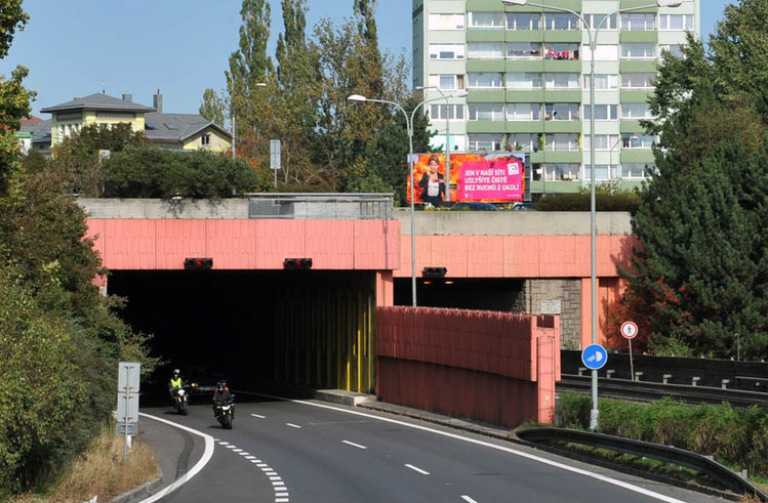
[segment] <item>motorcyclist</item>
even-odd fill
[[[181,377],[179,369],[174,369],[172,377],[169,382],[169,391],[172,401],[175,397],[175,392],[179,389],[184,387],[184,383]]]
[[[213,408],[215,416],[218,417],[219,412],[218,409],[218,405],[222,404],[224,405],[232,403],[233,399],[233,396],[229,389],[225,380],[220,380],[217,384],[213,396]]]

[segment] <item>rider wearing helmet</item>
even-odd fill
[[[180,388],[184,388],[184,384],[180,374],[180,369],[174,369],[172,377],[169,382],[169,391],[173,399],[175,391]]]
[[[218,410],[217,406],[220,404],[230,404],[233,400],[233,396],[229,389],[225,380],[220,380],[217,384],[213,396],[213,404],[214,414],[218,417]]]

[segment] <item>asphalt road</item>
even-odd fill
[[[168,407],[143,409],[142,412],[185,427],[146,439],[154,446],[159,446],[176,461],[162,466],[167,479],[182,476],[180,487],[163,497],[144,501],[199,503],[212,502],[339,503],[444,503],[511,503],[515,502],[558,503],[582,503],[611,502],[632,503],[667,502],[709,503],[723,500],[587,465],[501,440],[377,412],[316,401],[289,401],[262,397],[246,403],[239,396],[233,430],[224,430],[215,422],[210,405],[193,405],[188,416],[170,415]]]

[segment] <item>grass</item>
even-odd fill
[[[155,455],[147,445],[134,440],[126,462],[124,452],[124,437],[116,435],[114,425],[103,429],[99,436],[95,438],[89,450],[76,459],[62,475],[54,488],[45,494],[26,494],[12,499],[10,503],[67,503],[91,501],[95,496],[99,502],[109,501],[122,494],[159,477],[158,464]]]

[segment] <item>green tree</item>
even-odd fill
[[[189,153],[169,151],[151,147],[131,147],[110,157],[104,164],[102,176],[105,197],[132,198],[156,198],[169,199],[176,196],[187,198],[225,198],[237,194],[262,191],[269,187],[269,180],[265,177],[260,177],[259,173],[242,158],[232,159],[225,155],[199,150]]]
[[[682,60],[665,53],[650,108],[659,120],[646,123],[647,132],[661,135],[656,155],[656,170],[641,197],[640,206],[633,225],[641,247],[634,253],[632,273],[621,271],[630,282],[627,297],[631,310],[642,323],[641,332],[649,333],[649,345],[661,353],[665,347],[686,348],[702,356],[735,357],[735,332],[741,334],[743,354],[755,359],[768,354],[768,258],[765,254],[768,207],[765,203],[768,192],[766,127],[768,117],[764,103],[765,65],[761,71],[750,66],[760,63],[768,46],[765,28],[768,24],[768,9],[763,1],[742,0],[739,6],[729,7],[708,49],[690,36]]]
[[[225,106],[224,101],[212,88],[207,88],[204,92],[202,102],[199,111],[200,115],[220,126],[224,126],[225,122],[225,118],[224,116],[226,107]]]
[[[235,117],[237,128],[244,132],[252,128],[256,119],[255,111],[252,101],[259,98],[256,84],[264,82],[272,70],[272,61],[267,55],[267,43],[270,37],[271,13],[270,5],[264,0],[243,0],[240,13],[243,23],[240,30],[239,50],[232,53],[229,60],[229,69],[226,74],[230,105],[230,114]]]

